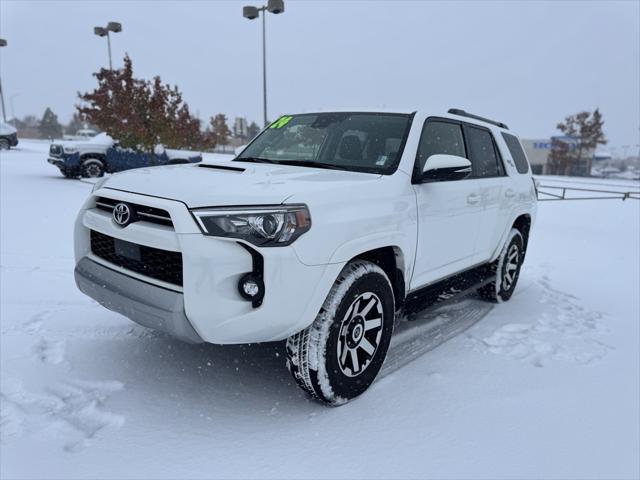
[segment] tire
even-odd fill
[[[496,303],[509,300],[514,292],[519,276],[524,257],[524,244],[522,234],[518,229],[512,228],[505,244],[496,263],[496,280],[479,289],[478,293],[480,297],[488,301]]]
[[[87,178],[98,178],[104,176],[105,170],[104,164],[101,160],[94,158],[88,158],[82,162],[80,169],[82,177]]]
[[[0,138],[0,150],[9,150],[10,148],[10,144],[8,139],[4,138]]]
[[[299,386],[316,400],[332,406],[341,405],[363,393],[372,384],[384,362],[391,338],[394,321],[394,297],[391,283],[382,269],[375,264],[367,261],[358,260],[348,264],[335,282],[314,322],[306,329],[290,337],[287,341],[287,366]]]

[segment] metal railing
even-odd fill
[[[562,186],[539,185],[537,189],[537,195],[538,201],[580,200],[599,200],[610,199],[623,200],[631,199],[640,200],[640,191],[624,191],[602,190]],[[558,192],[546,191],[543,189],[551,189]],[[598,195],[588,195],[590,194],[600,194]],[[576,194],[575,192],[581,192]]]

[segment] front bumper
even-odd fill
[[[54,153],[50,151],[48,156],[47,162],[57,167],[62,171],[74,171],[78,169],[80,165],[80,155],[78,152],[72,153],[65,153],[63,150],[59,153]]]
[[[188,341],[202,341],[219,344],[249,343],[281,340],[305,328],[312,323],[344,264],[333,264],[309,266],[302,263],[291,246],[285,247],[259,248],[241,244],[235,240],[210,237],[202,234],[186,206],[181,202],[102,188],[94,195],[165,210],[171,215],[173,227],[138,221],[123,228],[116,226],[108,212],[95,208],[95,197],[89,198],[78,216],[75,229],[76,279],[81,290],[105,306],[124,315],[140,324],[161,330]],[[90,230],[125,241],[173,252],[181,252],[183,285],[170,285],[107,263],[91,253]],[[257,252],[263,257],[263,278],[266,288],[262,304],[257,308],[240,296],[237,285],[240,278],[253,269],[253,259],[246,246]],[[93,267],[89,275],[84,273],[92,263],[106,268]],[[186,335],[189,324],[195,333]],[[122,289],[111,288],[121,283],[126,286]]]
[[[59,168],[64,168],[65,164],[64,160],[60,159],[62,158],[56,158],[50,157],[47,159],[48,163],[49,163]]]
[[[129,277],[85,257],[78,262],[75,269],[75,280],[78,287],[81,291],[105,307],[123,315],[141,325],[162,331],[189,343],[199,343],[203,341],[193,328],[185,314],[182,294],[169,290]]]

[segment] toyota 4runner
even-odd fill
[[[80,290],[106,307],[139,323],[187,341],[222,344],[264,342],[286,339],[287,365],[298,385],[317,399],[335,406],[363,393],[375,379],[385,358],[395,323],[414,305],[430,301],[443,284],[461,291],[476,290],[481,297],[494,302],[507,301],[513,293],[525,255],[536,208],[536,190],[520,140],[503,124],[454,109],[442,115],[411,111],[310,113],[283,116],[266,128],[232,161],[131,170],[100,180],[78,214],[75,229],[76,281]]]

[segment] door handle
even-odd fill
[[[479,203],[481,198],[480,195],[474,193],[467,196],[467,203],[470,204],[475,204]]]
[[[515,197],[516,194],[514,190],[510,189],[507,189],[504,194],[506,198],[511,198]]]

